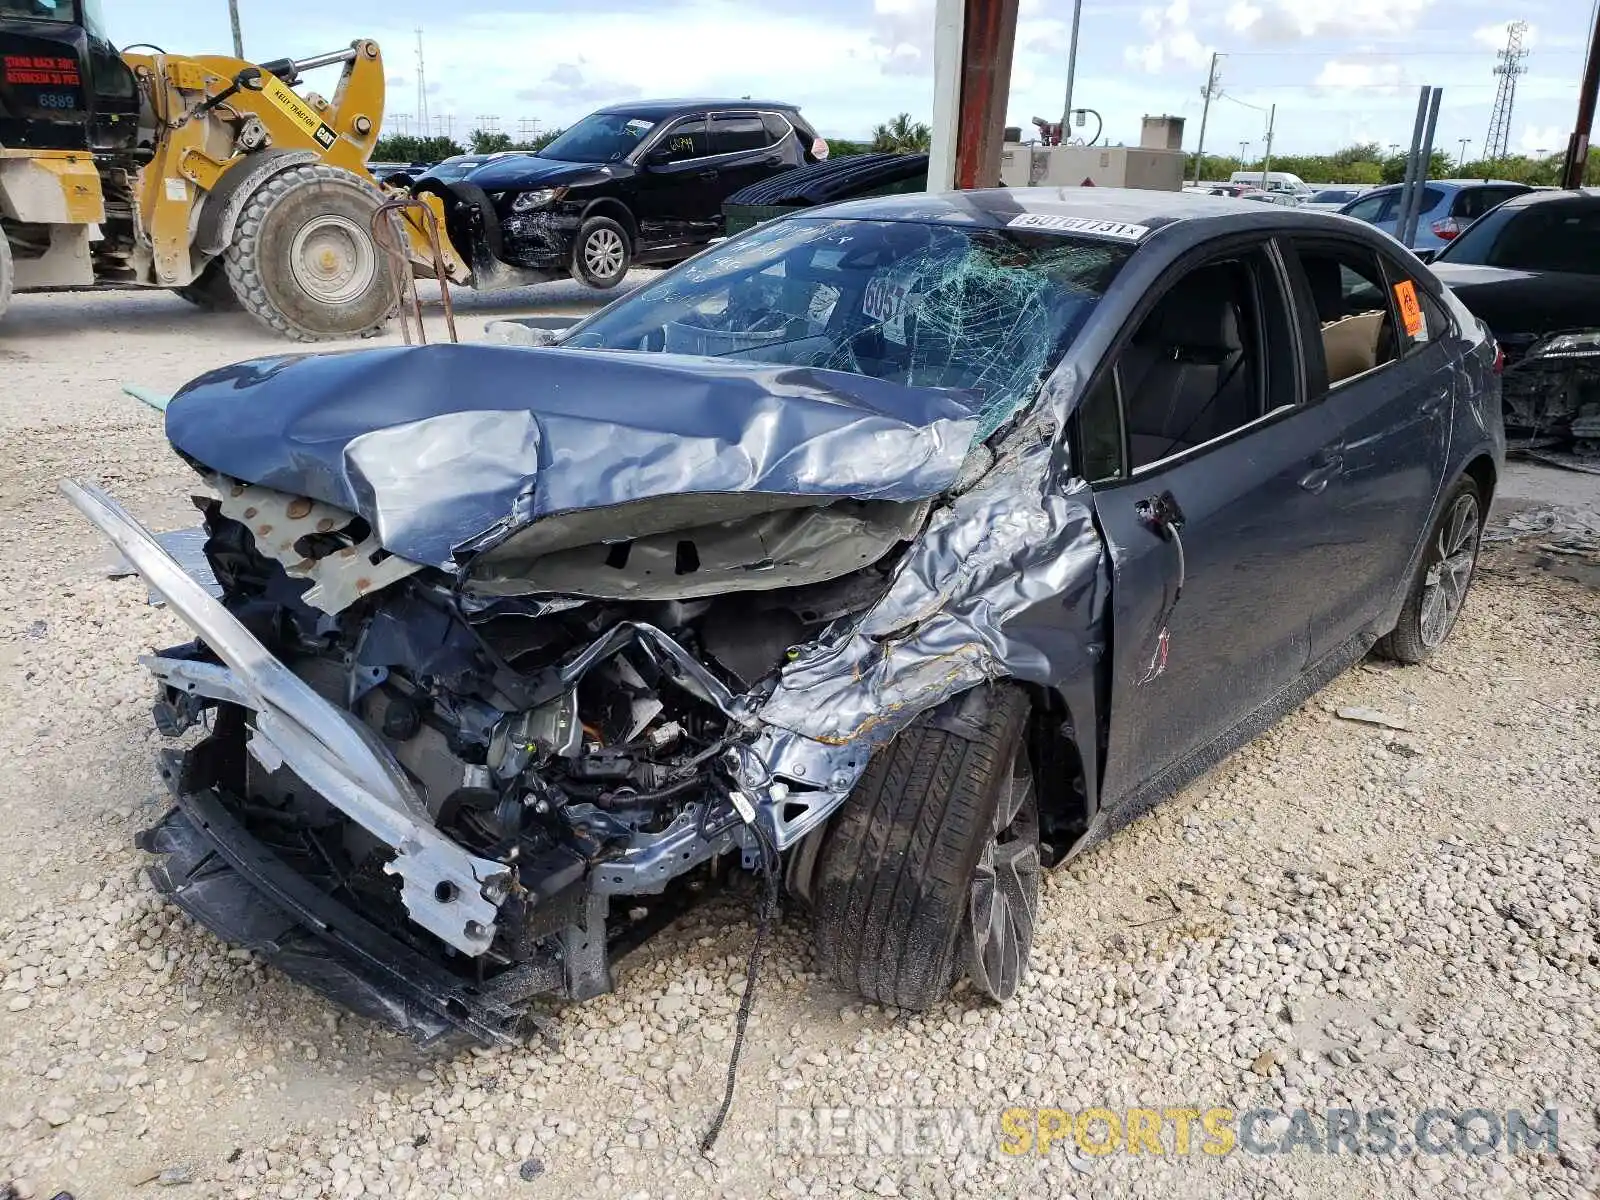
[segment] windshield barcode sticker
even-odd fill
[[[1059,215],[1024,213],[1013,217],[1006,223],[1010,228],[1030,228],[1114,238],[1119,240],[1138,241],[1151,231],[1147,226],[1120,222]]]

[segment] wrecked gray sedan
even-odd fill
[[[743,869],[811,907],[821,970],[876,1001],[918,1009],[936,1002],[963,972],[989,997],[1011,996],[1025,971],[1043,868],[1085,847],[1261,729],[1374,646],[1412,662],[1438,647],[1461,611],[1504,447],[1492,342],[1417,261],[1382,235],[1337,218],[1216,198],[1099,190],[974,193],[861,201],[761,227],[703,254],[539,348],[447,345],[255,360],[195,379],[166,411],[170,443],[198,472],[214,595],[98,489],[68,484],[69,493],[198,636],[143,660],[159,685],[155,724],[178,741],[161,763],[176,806],[144,839],[160,889],[227,940],[258,949],[295,977],[426,1040],[456,1028],[490,1041],[513,1037],[533,997],[585,998],[609,989],[614,958],[709,881]]]

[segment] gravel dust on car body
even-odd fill
[[[165,295],[23,297],[0,328],[1,426],[9,453],[0,473],[0,849],[0,1179],[26,1196],[126,1197],[167,1184],[204,1197],[869,1195],[1500,1196],[1590,1197],[1600,1188],[1595,1105],[1600,1092],[1600,593],[1490,545],[1462,622],[1436,658],[1420,669],[1365,662],[1170,802],[1047,879],[1030,975],[1012,1003],[994,1009],[963,993],[916,1017],[863,1005],[815,976],[804,917],[786,918],[767,958],[730,1126],[709,1161],[697,1146],[718,1101],[750,937],[753,892],[734,890],[696,909],[621,967],[618,992],[556,1013],[561,1044],[508,1051],[424,1050],[332,1007],[194,926],[147,887],[131,837],[165,809],[139,653],[188,637],[136,579],[105,580],[108,548],[54,490],[63,474],[100,480],[156,530],[192,525],[192,474],[168,452],[158,415],[118,392],[123,381],[168,391],[203,369],[283,350],[238,314],[202,314]],[[1426,1109],[1559,1112],[1557,1148],[1424,1153],[1177,1154],[1169,1125],[1162,1156],[1061,1137],[1048,1152],[1005,1153],[998,1117],[1176,1107],[1268,1110],[1256,1139],[1281,1143],[1299,1111],[1394,1109],[1403,1127]],[[908,1114],[974,1114],[976,1135],[935,1147],[853,1144],[848,1131]],[[1376,709],[1406,729],[1339,719],[1342,707]],[[464,335],[495,305],[467,297]],[[831,1142],[816,1135],[823,1118],[847,1132]]]

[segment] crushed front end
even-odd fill
[[[532,996],[582,999],[610,989],[612,962],[730,868],[773,872],[849,795],[874,749],[920,712],[1004,669],[925,586],[997,588],[1010,605],[1024,600],[1008,574],[1022,553],[1039,553],[1056,575],[1088,562],[1052,550],[1051,536],[1084,538],[1087,521],[1057,531],[1016,503],[1018,480],[1046,476],[1046,438],[1001,470],[972,438],[973,419],[947,397],[770,368],[730,368],[722,388],[660,355],[608,364],[602,353],[436,347],[252,363],[197,382],[168,409],[168,436],[202,476],[205,551],[216,589],[193,577],[106,493],[67,483],[66,493],[197,635],[141,660],[158,684],[155,725],[176,743],[160,765],[176,806],[141,842],[160,857],[156,885],[196,919],[349,1007],[429,1040],[457,1029],[489,1042],[519,1037]],[[407,420],[382,364],[409,378],[542,353],[548,378],[566,382],[570,412],[519,406]],[[669,429],[615,412],[619,363],[650,375],[643,393],[670,402],[677,370],[702,394],[673,407]],[[390,414],[382,428],[329,441],[327,431],[370,403]],[[251,433],[229,419],[230,392],[264,388]],[[520,454],[540,463],[538,490],[495,466]],[[715,444],[717,462],[740,461],[741,480],[716,477],[705,447]],[[743,386],[783,404],[730,403]],[[449,460],[453,447],[473,456],[473,474]]]

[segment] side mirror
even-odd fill
[[[1412,251],[1418,259],[1425,263],[1432,263],[1438,254],[1438,250],[1433,248],[1423,248]]]
[[[643,158],[643,165],[655,167],[666,165],[672,161],[671,152],[665,147],[656,147],[649,151]]]

